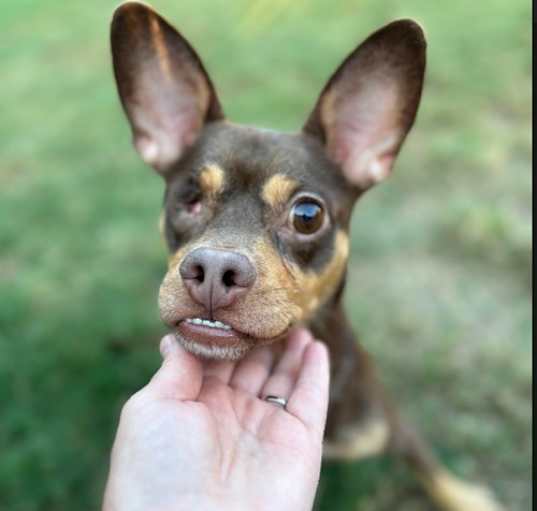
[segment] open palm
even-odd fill
[[[161,346],[164,357],[164,364],[147,386],[131,398],[124,408],[114,447],[104,507],[106,511],[126,509],[260,509],[303,510],[311,508],[319,475],[322,441],[328,397],[328,366],[326,350],[305,331],[293,331],[281,356],[276,362],[273,350],[265,347],[253,351],[240,362],[202,362],[184,351],[171,338],[165,338]],[[263,399],[269,394],[288,399],[286,410]]]

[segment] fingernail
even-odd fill
[[[296,335],[301,338],[308,341],[312,341],[313,339],[312,333],[307,328],[303,327],[299,327],[296,332]]]
[[[288,339],[289,346],[296,346],[294,345],[302,346],[302,344],[306,344],[312,341],[312,336],[311,332],[307,329],[303,327],[298,327],[290,332]]]
[[[329,365],[331,361],[331,356],[330,351],[324,341],[323,341],[319,339],[315,339],[314,344],[318,350],[325,352],[323,356],[327,356],[325,357],[327,358]]]

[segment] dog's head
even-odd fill
[[[425,41],[420,27],[410,20],[395,21],[376,32],[350,54],[328,81],[301,132],[292,135],[227,123],[214,87],[196,52],[178,32],[150,8],[134,2],[120,6],[113,17],[111,37],[114,69],[121,100],[132,127],[135,146],[143,160],[163,175],[166,187],[161,227],[170,251],[169,268],[160,290],[160,314],[188,350],[204,356],[218,358],[240,358],[252,347],[282,339],[292,324],[307,321],[322,306],[335,297],[342,286],[349,250],[348,227],[353,204],[364,191],[388,176],[405,137],[413,123],[421,94],[425,62]]]

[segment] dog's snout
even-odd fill
[[[188,254],[184,259],[179,268],[180,274],[189,293],[194,300],[204,306],[211,313],[218,309],[229,306],[240,296],[246,293],[252,286],[256,278],[256,270],[246,255],[227,250],[204,248],[197,248]]]

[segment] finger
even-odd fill
[[[265,384],[261,393],[263,398],[270,395],[284,398],[288,398],[295,384],[301,365],[304,351],[307,345],[312,342],[312,337],[310,332],[304,329],[296,329],[289,336],[285,350],[277,365]]]
[[[265,383],[271,371],[274,359],[273,351],[269,346],[264,346],[253,350],[241,361],[237,365],[230,381],[230,386],[251,394],[257,396]]]
[[[295,386],[290,395],[287,405],[287,411],[294,415],[310,428],[322,434],[325,425],[328,405],[329,387],[329,358],[327,348],[323,343],[317,341],[308,345],[304,353],[302,364]]]
[[[225,384],[228,384],[235,368],[237,364],[235,361],[211,360],[203,361],[203,372],[204,378],[211,377],[217,378],[220,381]]]
[[[163,357],[163,362],[160,368],[150,381],[146,388],[148,391],[161,398],[171,398],[181,400],[189,400],[196,399],[200,391],[202,380],[202,371],[201,362],[191,354],[185,351],[179,344],[173,335],[167,335],[161,341],[160,346],[160,350]]]

